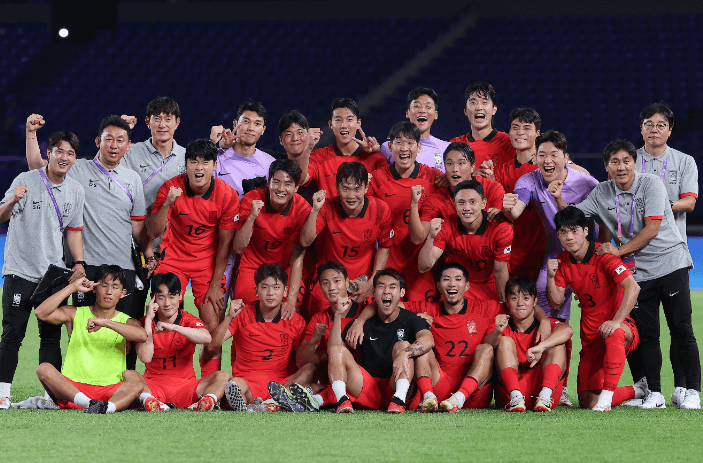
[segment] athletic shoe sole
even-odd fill
[[[233,381],[229,381],[225,387],[225,396],[230,407],[231,411],[246,411],[247,407],[239,386]]]
[[[296,383],[292,383],[290,387],[290,391],[294,399],[297,403],[302,404],[307,412],[319,412],[319,406],[316,408],[317,402],[309,391],[304,387]]]
[[[268,390],[271,397],[283,410],[290,412],[305,412],[305,406],[299,403],[294,398],[290,397],[288,392],[284,386],[272,380],[268,385]]]

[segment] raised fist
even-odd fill
[[[32,114],[27,118],[26,131],[33,134],[35,132],[46,124],[42,116],[38,114]]]

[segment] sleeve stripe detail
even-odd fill
[[[130,216],[130,219],[133,220],[144,220],[148,217],[145,215],[141,216]]]
[[[645,221],[652,220],[663,220],[664,217],[662,216],[652,216],[648,217],[645,217],[644,219]]]
[[[697,199],[698,199],[698,195],[696,193],[690,192],[686,192],[688,193],[683,193],[678,196],[681,198],[685,198],[683,197],[691,196]]]
[[[84,229],[84,227],[82,226],[80,227],[75,228],[71,227],[66,227],[67,230],[72,231],[80,231]]]

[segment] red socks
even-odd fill
[[[507,367],[500,372],[500,377],[501,381],[508,391],[509,392],[516,390],[520,390],[518,375],[518,371],[514,368],[510,367]]]
[[[561,369],[558,365],[554,363],[550,363],[542,367],[542,386],[550,389],[555,390],[560,378],[562,373]]]
[[[634,399],[635,397],[635,391],[633,386],[626,386],[622,387],[617,387],[614,392],[612,400],[612,406],[616,406],[621,404],[627,400]]]
[[[336,397],[331,386],[328,386],[320,392],[319,393],[323,400],[323,405],[335,404],[337,402]]]
[[[467,377],[463,379],[458,392],[461,392],[464,396],[464,397],[468,399],[470,395],[474,393],[478,387],[478,383],[473,377]]]
[[[420,392],[423,397],[427,392],[431,392],[432,390],[432,382],[430,378],[425,376],[419,378],[416,382]]]
[[[625,366],[626,356],[624,344],[625,338],[625,333],[622,328],[618,328],[612,335],[605,339],[606,349],[603,362],[604,372],[604,380],[603,389],[613,391],[615,391]]]

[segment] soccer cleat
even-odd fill
[[[9,409],[11,406],[11,402],[10,397],[0,397],[0,409]]]
[[[405,404],[401,400],[396,397],[393,397],[390,402],[386,413],[393,414],[401,414],[405,413],[406,409]]]
[[[559,405],[568,406],[573,406],[572,401],[571,403],[570,399],[566,385],[565,387],[564,385],[562,392],[559,402]]]
[[[345,395],[338,401],[337,406],[336,413],[354,413],[354,409],[353,408],[352,403],[349,398]]]
[[[305,412],[305,407],[294,399],[285,387],[279,383],[272,381],[268,383],[268,390],[271,397],[284,411],[293,412]]]
[[[146,411],[154,412],[165,411],[169,409],[164,404],[155,397],[149,397],[144,400],[143,405]],[[91,402],[92,404],[92,399]]]
[[[436,397],[429,397],[423,401],[421,405],[421,410],[425,413],[433,413],[438,411],[439,405]]]
[[[666,408],[664,396],[659,392],[650,391],[649,395],[645,398],[643,402],[639,407],[641,409],[664,409]]]
[[[674,392],[671,397],[671,401],[674,406],[678,408],[683,400],[685,396],[687,389],[683,387],[676,387]]]
[[[247,411],[247,406],[246,401],[242,395],[240,387],[233,381],[228,381],[225,386],[225,396],[230,407],[231,411]]]
[[[694,389],[687,389],[683,398],[679,405],[679,409],[701,409],[701,402],[700,395],[698,391]]]
[[[524,396],[520,395],[521,396],[516,397],[509,402],[506,406],[506,410],[509,412],[525,412],[526,410],[525,400]]]
[[[550,397],[544,397],[540,395],[534,407],[534,411],[539,412],[548,412],[552,411],[553,401]]]
[[[319,412],[319,405],[317,401],[313,396],[311,390],[296,383],[292,383],[290,386],[290,392],[294,399],[297,403],[302,404],[307,412]]]
[[[196,411],[210,411],[214,409],[216,404],[215,400],[211,396],[207,395],[199,400],[196,405],[194,409]]]
[[[650,391],[647,382],[646,377],[643,377],[637,382],[633,386],[635,393],[635,399],[644,399],[648,396]]]
[[[84,413],[97,414],[106,414],[108,406],[108,401],[98,401],[90,398],[90,402],[88,408],[85,409]]]
[[[461,408],[459,400],[454,393],[449,398],[443,401],[439,405],[439,411],[449,413],[457,413]]]

